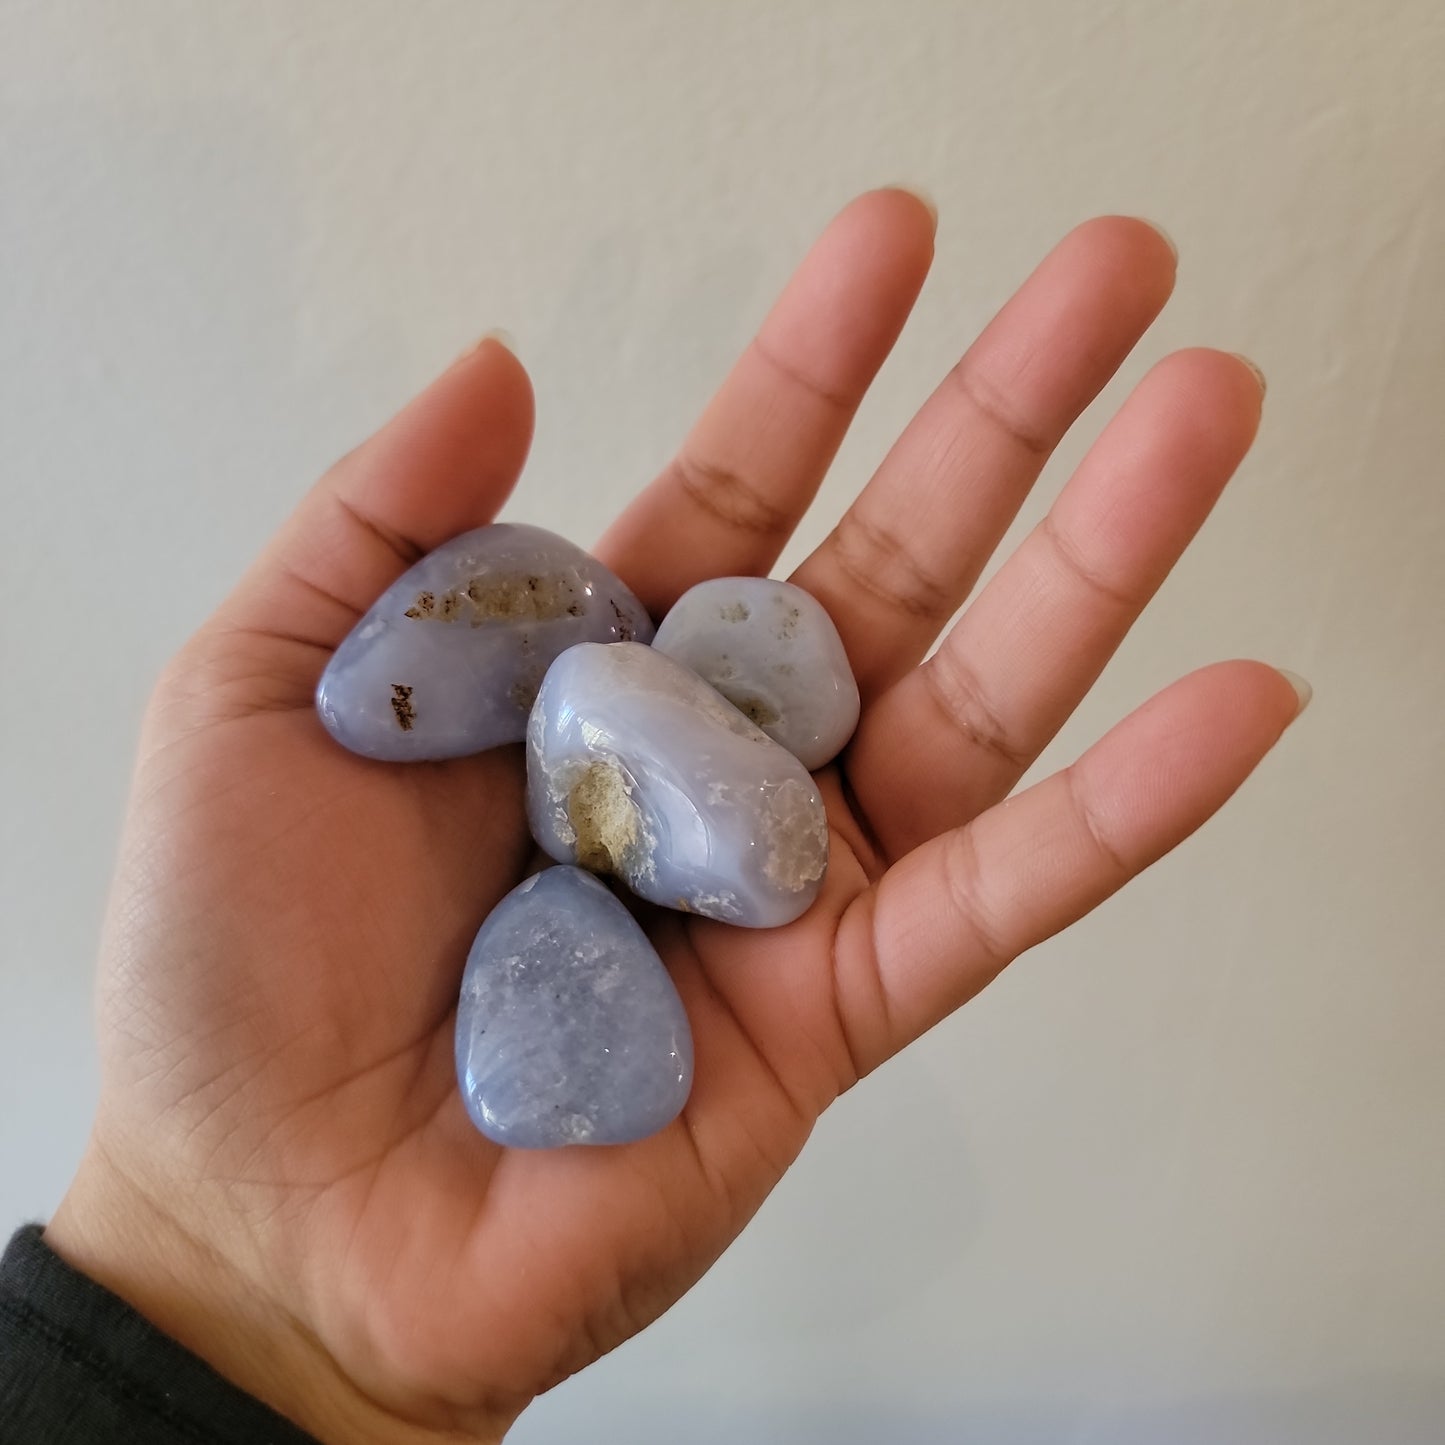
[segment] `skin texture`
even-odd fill
[[[330,651],[382,590],[423,551],[496,515],[521,470],[533,426],[530,384],[502,343],[486,340],[328,474],[160,680],[146,724],[101,959],[102,1096],[87,1159],[48,1233],[51,1244],[221,1369],[328,1442],[496,1440],[531,1398],[644,1327],[698,1279],[755,1212],[833,1098],[981,989],[1010,960],[1087,912],[1204,822],[1248,775],[1298,712],[1297,690],[1269,666],[1231,661],[1192,674],[1146,703],[1065,770],[1002,802],[1087,689],[1205,516],[1254,436],[1263,388],[1247,363],[1208,350],[1175,354],[1149,372],[1036,529],[976,598],[931,662],[920,659],[970,590],[1055,443],[1136,342],[1172,289],[1173,249],[1145,223],[1106,217],[1067,235],[948,374],[829,537],[796,575],[836,620],[863,690],[863,721],[851,747],[818,778],[830,812],[832,864],[817,906],[790,927],[757,933],[675,914],[642,914],[687,1006],[696,1044],[696,1084],[684,1115],[656,1137],[624,1148],[512,1154],[487,1143],[466,1121],[451,1067],[453,1012],[463,961],[480,921],[529,864],[520,747],[438,765],[384,766],[345,753],[322,732],[310,698]],[[767,571],[817,487],[869,382],[897,337],[931,262],[934,216],[913,194],[891,189],[859,197],[826,230],[672,462],[623,514],[597,550],[657,615],[703,576]]]

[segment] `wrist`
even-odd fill
[[[94,1141],[44,1236],[47,1244],[65,1263],[102,1285],[240,1389],[271,1407],[326,1445],[489,1445],[502,1441],[506,1425],[472,1421],[432,1425],[404,1417],[378,1403],[341,1368],[311,1331],[212,1244],[208,1230],[189,1228],[125,1175]]]

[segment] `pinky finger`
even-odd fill
[[[839,978],[840,995],[853,1039],[871,1067],[901,1048],[972,997],[1015,957],[1081,918],[1199,828],[1240,786],[1303,708],[1308,688],[1262,663],[1237,661],[1207,667],[1175,683],[1116,726],[1071,766],[902,858],[880,881],[869,918],[862,898],[842,921],[838,942],[839,967],[855,974]]]

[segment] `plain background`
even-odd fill
[[[96,932],[141,708],[152,678],[316,475],[487,327],[507,326],[539,389],[539,439],[510,516],[558,525],[584,543],[665,458],[818,228],[855,191],[894,180],[926,186],[942,205],[938,260],[920,305],[788,559],[816,541],[971,335],[1065,228],[1096,211],[1140,212],[1165,224],[1183,251],[1177,300],[1054,461],[1020,523],[1035,519],[1123,389],[1171,347],[1202,342],[1250,352],[1271,379],[1263,437],[1204,534],[1046,761],[1058,762],[1174,676],[1217,657],[1252,654],[1307,674],[1315,706],[1219,820],[1083,925],[1026,958],[963,1014],[838,1104],[750,1230],[702,1285],[651,1331],[533,1408],[516,1441],[843,1442],[1325,1442],[1437,1441],[1445,1413],[1445,979],[1443,975],[1445,456],[1445,9],[1436,0],[1017,3],[358,3],[0,2],[0,619],[4,647],[0,1223],[48,1214],[79,1156],[97,1084],[88,1006]]]

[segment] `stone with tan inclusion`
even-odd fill
[[[552,858],[618,876],[640,898],[751,928],[785,925],[807,910],[820,889],[828,858],[828,825],[821,797],[805,767],[694,673],[653,649],[627,643],[612,646],[580,645],[559,656],[547,674],[528,723],[528,815],[535,839]]]
[[[320,680],[315,701],[324,726],[342,745],[365,756],[392,761],[440,759],[473,753],[524,738],[528,714],[547,667],[563,650],[580,642],[649,641],[654,629],[636,596],[600,562],[559,536],[529,525],[497,524],[462,534],[425,556],[401,576],[364,615],[334,653]]]

